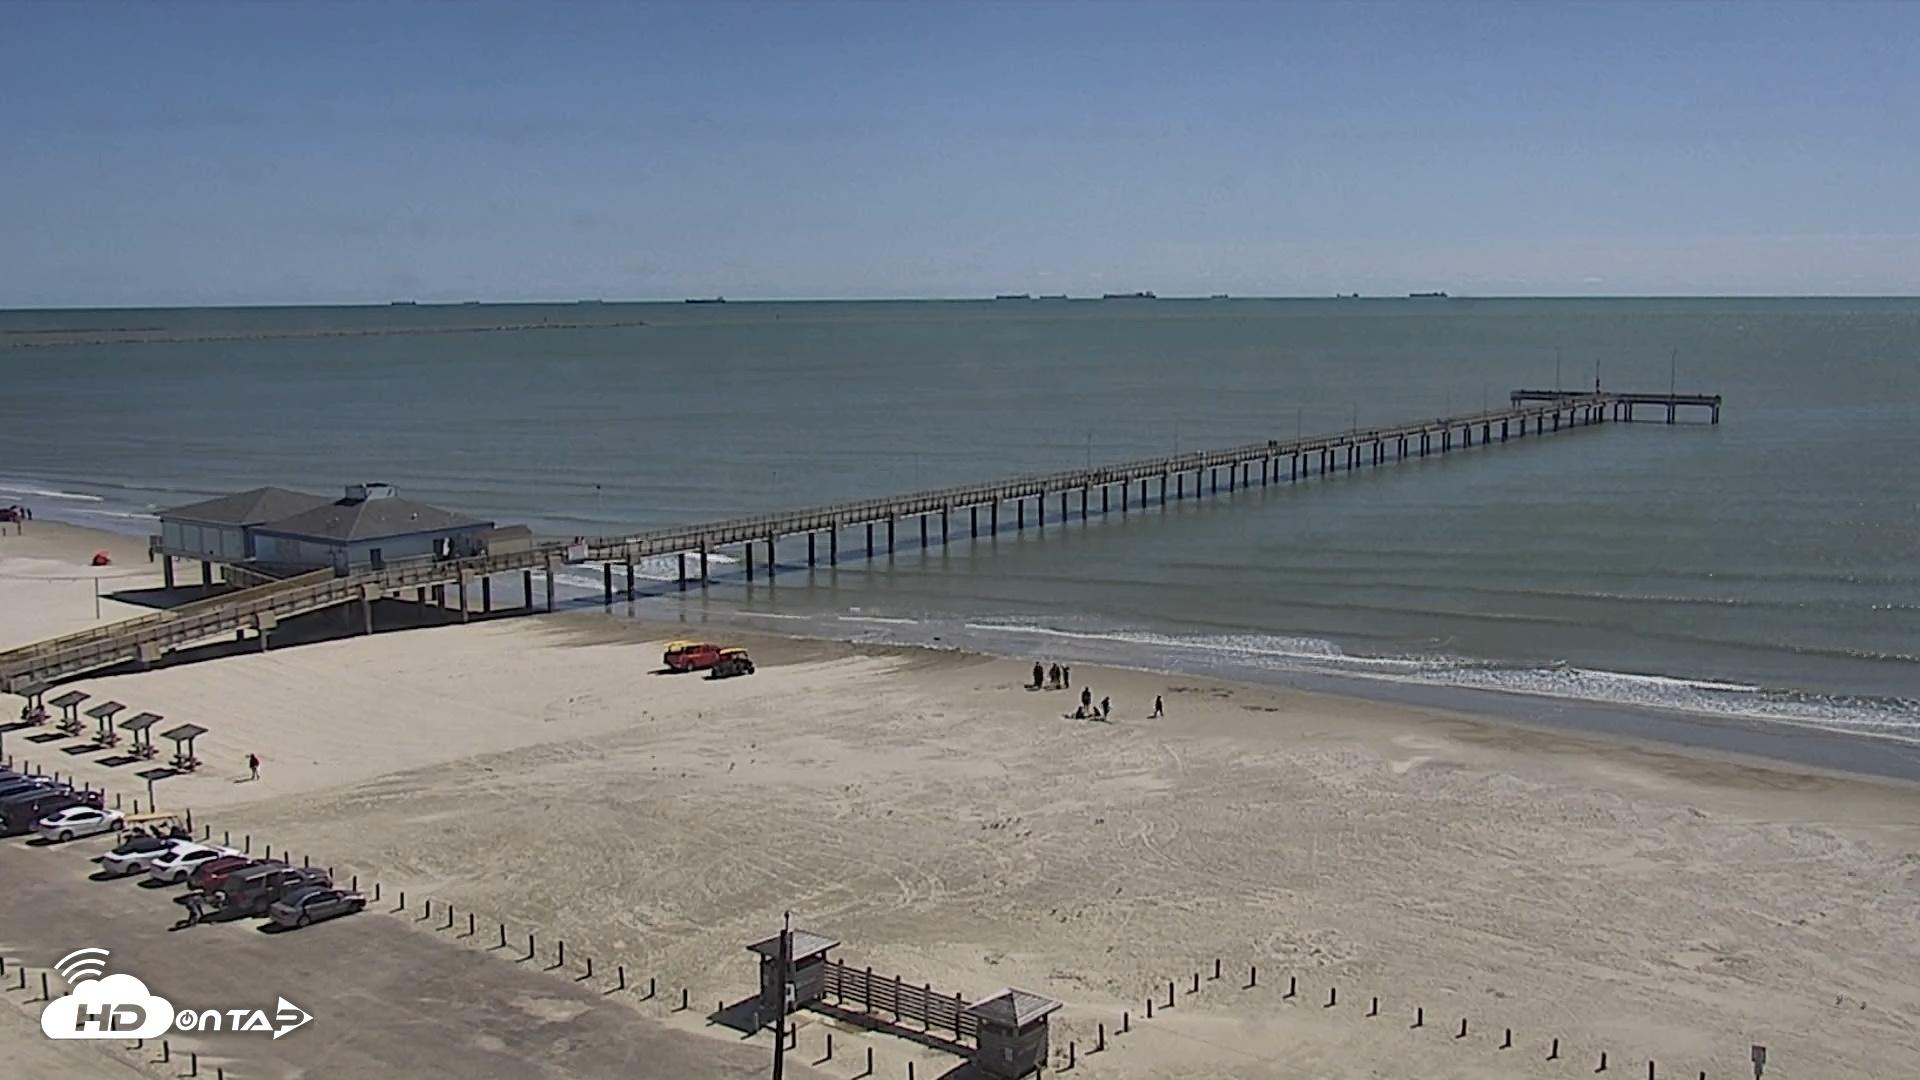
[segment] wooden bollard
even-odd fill
[[[272,859],[272,848],[270,843],[266,845],[264,856],[266,860],[271,861]]]
[[[1095,1052],[1103,1052],[1105,1049],[1105,1029],[1104,1022],[1100,1022],[1097,1027],[1097,1039],[1095,1048]]]
[[[656,995],[656,977],[649,977],[647,997],[650,999]]]
[[[376,902],[380,901],[381,889],[380,883],[376,881],[373,885],[373,900]]]
[[[689,1008],[688,1000],[689,992],[687,988],[683,988],[682,997],[681,1008],[683,1011]]]
[[[432,902],[429,897],[424,903],[423,915],[421,916],[422,920],[431,918],[432,910]]]
[[[1330,987],[1328,1001],[1325,1008],[1334,1008],[1337,1004],[1337,987]]]
[[[1508,1049],[1512,1047],[1512,1037],[1511,1028],[1505,1028],[1503,1041],[1499,1049]]]
[[[1461,1021],[1459,1030],[1455,1037],[1457,1039],[1466,1037],[1468,1033],[1468,1019],[1463,1017]]]
[[[507,945],[505,928],[503,922],[499,926],[499,934],[498,947],[504,949]]]
[[[197,1052],[190,1052],[190,1070],[187,1075],[190,1077],[198,1076],[198,1069]]]
[[[48,976],[47,972],[43,971],[40,976],[41,1000],[51,1001],[48,982]]]
[[[398,895],[398,905],[395,910],[397,912],[402,912],[406,910],[406,894],[404,890],[401,890]]]
[[[1554,1037],[1551,1041],[1550,1053],[1546,1059],[1550,1061],[1559,1059],[1560,1043],[1559,1037]]]
[[[1598,1068],[1594,1071],[1599,1072],[1603,1072],[1607,1070],[1607,1054],[1604,1050],[1600,1052]]]
[[[246,834],[243,838],[243,854],[250,854],[251,840],[250,834]]]
[[[1648,1065],[1648,1080],[1656,1080],[1656,1065],[1653,1060],[1649,1060]]]
[[[1290,976],[1287,992],[1282,997],[1288,999],[1295,997],[1297,989],[1297,976]]]
[[[564,939],[557,942],[557,966],[562,967],[566,966],[566,949]]]
[[[915,1064],[911,1059],[907,1063],[907,1073],[906,1071],[907,1080],[914,1080],[915,1076]]]
[[[1189,993],[1198,993],[1200,988],[1200,973],[1194,972],[1192,979],[1192,988]]]
[[[1154,1014],[1154,1000],[1150,995],[1146,1001],[1146,1010],[1145,1015],[1146,1019],[1151,1020]]]
[[[830,1031],[826,1033],[826,1041],[825,1054],[822,1061],[830,1061],[833,1057],[833,1033]]]
[[[536,955],[535,933],[529,932],[528,936],[527,951],[525,960],[531,961]]]
[[[1247,985],[1249,989],[1257,987],[1257,965],[1250,965],[1249,972],[1249,981]]]
[[[1424,1007],[1417,1007],[1416,1012],[1416,1019],[1412,1027],[1419,1028],[1424,1026]]]
[[[1068,1063],[1067,1061],[1066,1069],[1071,1069],[1075,1067],[1077,1063],[1077,1044],[1070,1040],[1069,1045]]]
[[[583,978],[590,980],[593,976],[593,961],[591,957],[585,958],[585,973]]]
[[[447,917],[446,922],[442,929],[452,929],[455,924],[455,913],[450,903],[447,907]]]
[[[1130,1013],[1123,1011],[1122,1023],[1120,1029],[1121,1034],[1130,1032]]]
[[[350,883],[350,891],[358,892],[358,887],[357,874],[352,876]]]
[[[310,859],[310,855],[303,855],[302,860],[302,865],[303,869],[311,869]]]
[[[617,971],[618,983],[616,989],[624,991],[626,988],[626,981],[624,973],[624,965],[617,965]]]
[[[27,976],[25,966],[17,967],[18,981],[17,989],[24,991],[27,987]]]
[[[231,846],[230,837],[230,831],[223,830],[223,846],[229,847]]]
[[[477,922],[476,915],[470,911],[469,916],[469,929],[466,936],[471,937],[476,935],[477,931]]]
[[[1216,958],[1213,972],[1212,979],[1217,980],[1222,977],[1222,962],[1220,958]]]
[[[162,1048],[162,1063],[170,1063],[171,1058],[170,1047],[170,1041],[163,1039]]]
[[[1175,1006],[1175,985],[1174,981],[1170,980],[1167,985],[1167,998],[1166,1007],[1171,1008]]]
[[[1372,996],[1369,1011],[1366,1015],[1371,1018],[1379,1015],[1379,1000],[1377,996]]]
[[[874,1070],[874,1048],[869,1045],[866,1049],[866,1062],[865,1071],[862,1075],[871,1076]]]

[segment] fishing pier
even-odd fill
[[[412,590],[423,605],[429,592],[444,606],[454,590],[461,619],[468,618],[470,588],[478,585],[481,613],[491,612],[493,577],[519,572],[527,607],[533,607],[535,573],[545,575],[545,610],[553,610],[556,566],[600,563],[605,601],[634,596],[636,562],[674,555],[679,590],[710,585],[710,555],[724,548],[739,548],[746,580],[776,573],[780,544],[805,538],[807,567],[841,562],[843,537],[851,530],[864,557],[895,551],[903,524],[917,533],[919,547],[953,539],[959,514],[968,538],[1034,529],[1096,514],[1120,514],[1245,488],[1333,475],[1407,460],[1522,442],[1608,423],[1633,422],[1644,411],[1676,424],[1685,412],[1719,423],[1720,395],[1547,390],[1513,390],[1506,408],[1229,447],[660,529],[623,536],[514,544],[511,550],[451,553],[369,567],[314,571],[281,579],[264,579],[239,557],[224,566],[227,581],[247,586],[193,603],[0,653],[0,688],[33,701],[60,680],[125,663],[155,663],[168,651],[230,635],[254,634],[265,650],[272,630],[285,619],[331,607],[357,608],[363,632],[372,633],[371,603]],[[211,566],[203,563],[203,581],[211,581]]]

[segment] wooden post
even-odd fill
[[[629,555],[625,562],[626,592],[626,598],[630,601],[634,600],[636,592],[635,581],[635,570],[633,558]]]
[[[745,580],[750,583],[754,580],[755,573],[753,549],[753,543],[749,541],[743,545]]]
[[[807,564],[810,568],[816,566],[816,545],[817,533],[809,531],[807,539],[808,541],[808,547]]]

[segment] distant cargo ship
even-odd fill
[[[1156,294],[1150,290],[1130,293],[1107,293],[1102,296],[1102,300],[1157,300]]]
[[[994,297],[995,301],[1027,301],[1032,299],[1031,295],[1027,293],[1022,293],[1018,294],[999,294]]]
[[[413,300],[395,300],[390,302],[390,306],[417,306],[417,301]]]
[[[1417,292],[1408,294],[1410,299],[1448,299],[1448,293],[1441,291],[1435,292]]]
[[[1067,294],[1043,294],[1037,299],[1045,301],[1064,301],[1068,299]]]
[[[719,304],[726,303],[725,297],[716,297],[710,298],[688,298],[684,302],[688,304]]]

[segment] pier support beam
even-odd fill
[[[634,600],[636,595],[635,584],[635,567],[630,555],[625,563],[626,589],[626,599],[630,601]]]
[[[703,537],[698,552],[701,589],[706,589],[710,583],[710,550],[707,542]]]
[[[1181,501],[1185,499],[1185,495],[1184,472],[1176,474],[1176,501]]]
[[[919,517],[920,546],[923,550],[928,547],[928,516],[922,513]]]
[[[492,610],[491,581],[491,576],[487,575],[480,578],[481,596],[481,608],[482,614],[490,614]]]
[[[604,605],[610,607],[613,602],[613,563],[603,563],[603,585]]]
[[[677,584],[678,590],[684,592],[687,588],[688,583],[687,572],[687,557],[685,551],[677,554]]]
[[[998,519],[1000,500],[996,498],[989,506],[990,512],[990,534],[997,536],[998,530]]]
[[[204,588],[210,588],[212,584],[212,563],[203,560],[201,563],[201,583]]]
[[[555,609],[555,602],[554,572],[552,564],[549,560],[545,568],[545,605],[548,613],[552,613]]]
[[[868,522],[865,527],[866,531],[866,547],[867,557],[870,561],[874,556],[874,527],[872,522]]]
[[[168,590],[173,590],[176,586],[174,568],[174,561],[172,555],[164,555],[162,559],[164,587]]]
[[[810,531],[808,534],[808,546],[807,564],[810,569],[816,565],[816,547],[817,533]]]
[[[969,507],[970,519],[970,539],[977,539],[979,534],[978,508],[980,508],[976,505]]]
[[[1088,505],[1090,492],[1088,488],[1083,487],[1080,492],[1080,517],[1083,522],[1088,520],[1089,512],[1089,507]],[[1103,495],[1105,490],[1103,486]]]
[[[753,543],[750,539],[743,546],[743,551],[745,574],[745,580],[750,583],[754,580],[755,572],[753,548]]]
[[[470,615],[468,591],[468,579],[463,573],[457,583],[457,595],[462,623],[470,621]],[[264,651],[265,631],[262,632],[263,649]]]
[[[838,545],[837,541],[839,528],[837,523],[828,531],[829,543],[829,566],[837,566],[837,553]]]
[[[1110,497],[1111,485],[1103,484],[1102,489],[1101,511],[1103,515],[1108,514],[1110,507]],[[1124,509],[1127,492],[1123,487],[1123,509]]]
[[[523,571],[523,595],[525,611],[533,611],[535,604],[533,586],[533,573],[531,569]]]
[[[941,513],[941,537],[943,548],[947,545],[951,532],[949,519],[951,511],[951,506],[943,506]]]
[[[1024,511],[1024,498],[1016,498],[1015,502],[1016,506],[1016,531],[1024,531],[1025,516]]]
[[[771,535],[767,539],[767,576],[771,584],[777,571],[777,538]]]
[[[895,518],[890,515],[887,520],[887,550],[890,555],[895,551]]]

